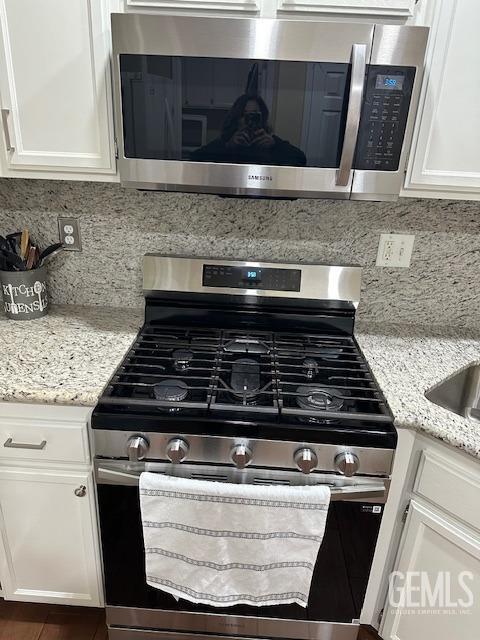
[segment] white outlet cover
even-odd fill
[[[378,249],[376,265],[381,267],[408,268],[410,264],[413,250],[415,235],[393,234],[381,234]]]

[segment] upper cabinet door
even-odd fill
[[[111,99],[109,53],[110,47],[109,0],[4,0],[0,0],[0,93],[3,133],[7,156],[7,166],[12,169],[51,169],[55,170],[110,173],[115,172],[115,161]]]
[[[434,5],[434,14],[426,65],[426,71],[405,185],[405,190],[401,195],[475,199],[480,199],[480,83],[478,73],[480,66],[480,51],[478,29],[480,22],[480,2],[476,0],[438,0]]]
[[[415,0],[316,0],[278,0],[278,10],[288,12],[311,12],[329,14],[338,14],[374,16],[381,16],[387,18],[396,18],[405,19],[414,16]]]

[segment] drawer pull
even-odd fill
[[[45,440],[38,444],[25,443],[21,443],[13,442],[13,438],[8,438],[5,442],[3,446],[6,448],[24,449],[35,450],[41,450],[45,448],[47,441]]]

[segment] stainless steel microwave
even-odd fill
[[[402,184],[422,77],[428,29],[420,27],[290,20],[228,18],[207,18],[133,13],[112,15],[115,115],[121,184],[134,188],[273,197],[300,197],[387,200],[397,198]],[[202,125],[202,136],[194,128]]]

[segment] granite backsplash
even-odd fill
[[[0,179],[0,233],[4,234],[27,225],[38,242],[45,245],[58,239],[57,217],[66,215],[78,217],[84,250],[80,253],[66,252],[50,264],[51,299],[53,303],[142,307],[141,274],[142,255],[147,252],[244,259],[249,258],[298,262],[353,263],[364,266],[362,300],[358,314],[365,320],[473,327],[480,326],[480,202],[419,199],[401,199],[394,203],[351,202],[328,200],[304,200],[286,201],[225,198],[211,196],[125,190],[117,184],[11,179]],[[375,267],[379,233],[413,233],[416,237],[411,266],[407,269],[388,269]]]

